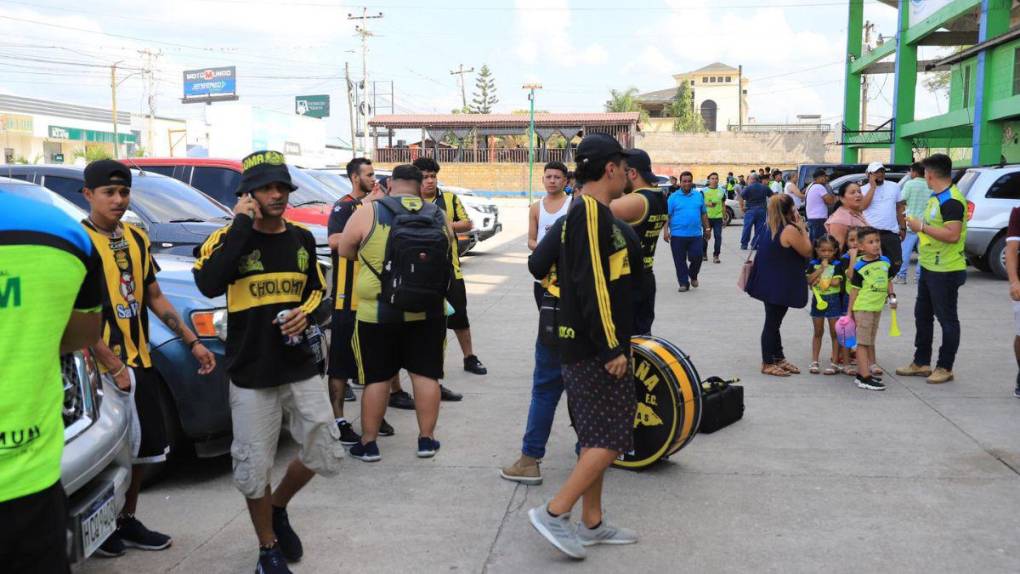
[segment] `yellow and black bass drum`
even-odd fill
[[[690,442],[698,429],[701,413],[700,378],[688,355],[671,343],[664,339],[652,336],[636,336],[631,339],[632,361],[637,401],[637,410],[634,426],[634,450],[621,455],[613,466],[630,469],[642,469],[677,452]]]

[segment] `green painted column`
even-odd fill
[[[909,27],[909,12],[910,0],[899,0],[899,19],[895,68],[895,81],[893,107],[894,131],[891,149],[891,163],[910,164],[913,160],[912,140],[901,136],[901,126],[914,121],[917,78],[917,46],[906,42],[906,34]]]
[[[850,68],[853,60],[861,57],[863,40],[863,0],[850,0],[847,33],[847,56],[845,72],[845,85],[843,122],[847,130],[853,131],[860,130],[861,110],[861,74],[850,74]],[[857,147],[843,145],[843,163],[858,163],[859,151]]]
[[[988,67],[989,54],[985,51],[978,54],[975,78],[974,124],[972,147],[972,162],[974,166],[997,164],[1002,156],[1002,126],[1000,122],[988,121],[992,93]],[[979,42],[985,42],[1007,31],[1009,27],[1010,0],[982,0],[979,19]]]

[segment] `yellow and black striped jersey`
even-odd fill
[[[274,321],[278,312],[300,307],[306,314],[312,315],[324,297],[325,281],[315,255],[315,241],[310,231],[287,221],[285,232],[270,234],[254,230],[252,219],[246,215],[237,215],[232,224],[213,233],[202,246],[194,267],[196,283],[202,293],[211,297],[226,294],[228,313],[228,333],[226,345],[227,370],[232,381],[242,388],[267,388],[306,379],[320,372],[309,345],[288,346]]]

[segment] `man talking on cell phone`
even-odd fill
[[[213,233],[204,243],[194,267],[195,280],[202,293],[211,297],[226,294],[228,314],[226,353],[233,432],[232,457],[235,484],[244,496],[259,543],[258,573],[289,574],[287,563],[299,561],[303,553],[302,542],[290,525],[286,507],[292,497],[316,475],[335,476],[344,453],[331,408],[324,372],[324,353],[318,328],[308,319],[324,296],[325,280],[315,257],[315,240],[311,232],[282,218],[291,192],[295,191],[282,153],[262,150],[245,157],[233,223]],[[290,461],[282,481],[272,490],[270,478],[284,411],[288,412],[291,435],[301,446],[299,456]]]

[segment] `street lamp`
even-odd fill
[[[528,98],[530,103],[529,141],[529,176],[528,203],[531,204],[533,200],[533,184],[535,132],[534,111],[535,90],[542,89],[541,84],[535,83],[522,85],[522,89],[529,90]]]

